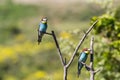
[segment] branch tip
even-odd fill
[[[95,69],[94,74],[95,74],[100,71],[102,70],[100,68],[96,70]]]

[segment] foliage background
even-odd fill
[[[120,61],[119,56],[120,58],[120,48],[119,50],[120,42],[120,14],[119,0],[108,0],[104,1],[100,0],[101,1],[95,0],[70,0],[62,1],[64,0],[59,1],[53,0],[28,0],[30,1],[24,0],[0,0],[0,80],[62,80],[62,77],[63,73],[62,68],[55,46],[53,39],[49,36],[45,35],[41,44],[37,46],[37,30],[40,19],[44,16],[47,16],[49,20],[48,21],[48,33],[52,30],[54,30],[57,35],[60,45],[62,51],[64,56],[67,57],[67,61],[68,61],[77,44],[79,40],[90,25],[94,20],[99,19],[99,21],[94,30],[87,38],[82,46],[79,51],[75,58],[75,60],[69,70],[68,75],[68,80],[80,80],[78,79],[85,80],[89,80],[89,73],[83,68],[80,78],[77,78],[77,64],[78,56],[81,51],[81,49],[85,47],[89,47],[90,36],[93,35],[95,36],[95,68],[102,68],[102,71],[96,75],[96,80],[119,80],[120,78],[120,69],[119,65]]]

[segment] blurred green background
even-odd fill
[[[101,0],[65,0],[67,1],[61,0],[7,0],[0,0],[0,80],[62,80],[63,74],[62,66],[58,56],[57,53],[54,41],[51,36],[45,35],[43,38],[43,42],[39,45],[37,45],[37,29],[40,21],[43,16],[47,16],[48,18],[48,32],[51,32],[51,30],[54,30],[57,36],[58,41],[59,41],[63,56],[67,57],[67,62],[70,58],[72,53],[78,42],[84,33],[89,27],[91,22],[95,20],[96,16],[100,16],[106,14],[116,15],[115,16],[114,22],[115,21],[119,24],[120,20],[120,9],[119,5],[120,1],[118,0],[105,0],[107,1]],[[89,44],[91,35],[95,35],[95,47],[97,54],[96,52],[95,59],[95,68],[97,68],[101,67],[103,70],[96,75],[96,80],[120,80],[120,70],[119,66],[120,60],[118,57],[120,57],[120,53],[119,49],[117,50],[117,54],[111,56],[117,57],[118,62],[113,63],[117,66],[116,69],[111,70],[112,62],[108,60],[113,59],[108,56],[109,54],[110,52],[106,50],[108,54],[103,56],[104,49],[108,48],[109,45],[105,42],[111,41],[110,42],[114,41],[110,39],[116,36],[112,36],[105,38],[106,37],[102,34],[106,34],[104,32],[100,32],[98,28],[90,33],[84,43],[81,47],[78,53],[79,54],[80,53],[82,48],[87,47],[89,48]],[[89,72],[87,72],[84,68],[82,71],[80,78],[77,78],[77,65],[78,55],[76,55],[75,59],[70,68],[68,72],[68,80],[89,80]],[[117,26],[118,33],[114,34],[119,34],[118,38],[113,40],[118,40],[119,43],[120,36],[119,31],[120,25]],[[107,19],[106,21],[104,20],[106,22],[101,22],[101,25],[100,23],[98,27],[102,27],[100,25],[104,26],[108,26],[106,25],[102,25],[102,23],[106,23]],[[114,43],[117,45],[117,49],[120,45],[118,43]],[[109,61],[109,63],[105,65],[105,61]],[[117,77],[114,77],[116,72],[117,74],[118,72]],[[95,30],[99,33],[95,34],[94,33]],[[111,72],[115,72],[112,75]],[[105,68],[104,70],[104,66],[106,66]],[[108,29],[103,29],[106,30]],[[112,33],[114,32],[109,32]],[[99,63],[100,65],[97,64]]]

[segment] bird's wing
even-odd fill
[[[78,58],[79,59],[82,53],[83,52],[81,52]]]

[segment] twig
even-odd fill
[[[79,43],[78,42],[78,46],[74,49],[76,50],[74,51],[72,56],[70,60],[66,66],[67,67],[69,67],[73,61],[78,50],[87,36],[89,32],[93,29],[94,25],[99,21],[97,19],[92,25],[91,27],[90,25],[90,27],[83,36]]]
[[[52,31],[52,35],[54,39],[58,52],[58,54],[60,58],[61,62],[64,67],[65,63],[66,62],[64,62],[62,54],[57,40],[55,35],[54,31]]]
[[[45,32],[45,34],[52,35],[51,33]]]
[[[102,70],[100,69],[98,69],[94,71],[94,75],[95,74],[98,72]]]
[[[66,64],[66,57],[64,61],[63,58],[59,45],[55,35],[54,31],[52,31],[52,35],[54,39],[58,52],[58,54],[60,58],[61,62],[63,66],[64,73],[63,78],[63,80],[67,80],[67,76],[68,68],[66,66],[67,62]]]

